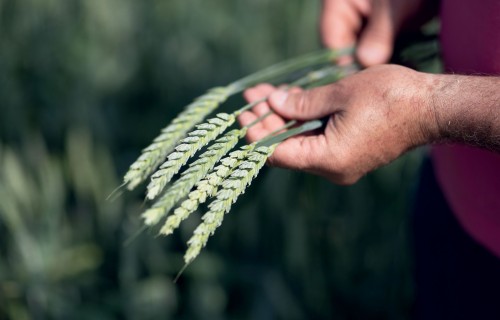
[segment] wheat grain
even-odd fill
[[[238,130],[233,130],[229,132],[222,137],[216,140],[214,144],[207,149],[196,161],[192,163],[188,169],[182,173],[181,177],[177,180],[153,206],[142,215],[146,224],[150,226],[159,222],[174,206],[177,202],[187,195],[194,185],[202,179],[225,154],[231,150],[246,133],[247,129],[243,128]]]
[[[228,156],[224,158],[220,161],[220,165],[216,167],[213,171],[198,182],[196,190],[189,193],[188,197],[179,207],[174,210],[174,214],[168,217],[167,220],[161,229],[159,234],[167,235],[171,234],[180,224],[184,220],[193,212],[198,208],[200,204],[205,202],[208,197],[214,196],[220,183],[230,175],[233,171],[247,156],[254,148],[255,144],[242,146],[239,150],[231,152]]]
[[[202,217],[203,221],[195,230],[193,235],[188,242],[188,248],[184,256],[184,260],[186,264],[190,263],[197,257],[201,250],[206,244],[209,238],[222,223],[225,213],[229,212],[232,205],[251,183],[265,163],[268,158],[273,152],[277,144],[268,147],[264,146],[257,148],[248,154],[248,156],[228,178],[222,182],[222,189],[217,192],[216,198],[209,206],[209,211]]]
[[[133,189],[148,177],[163,162],[165,158],[173,149],[179,140],[185,137],[187,132],[192,129],[195,125],[203,120],[206,116],[212,112],[233,93],[228,87],[218,87],[210,90],[205,94],[199,97],[174,119],[168,126],[161,130],[161,134],[154,139],[152,144],[144,149],[138,159],[131,165],[124,178],[124,182],[129,190]]]
[[[147,198],[153,199],[162,191],[165,186],[187,161],[200,149],[215,139],[230,126],[235,122],[235,116],[224,113],[220,113],[214,118],[210,119],[205,123],[196,126],[196,130],[189,133],[187,137],[180,141],[180,143],[168,157],[166,161],[161,165],[158,171],[151,176],[151,181],[147,188]]]

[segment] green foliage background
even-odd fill
[[[416,152],[374,173],[351,187],[338,187],[314,176],[276,169],[266,169],[238,203],[200,257],[187,270],[176,285],[171,280],[181,266],[185,243],[199,220],[199,215],[188,220],[173,238],[156,238],[154,234],[143,234],[126,247],[123,243],[140,227],[143,189],[108,203],[105,198],[120,182],[121,176],[140,151],[183,106],[206,89],[230,81],[278,61],[320,48],[316,27],[320,1],[278,0],[167,0],[0,0],[0,319],[312,319],[316,318],[359,319],[407,318],[412,302],[411,268],[406,223],[410,196],[420,157]],[[242,98],[230,100],[230,107],[242,104]]]

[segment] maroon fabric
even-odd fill
[[[461,145],[442,145],[433,147],[432,153],[436,174],[441,187],[448,202],[464,229],[478,242],[500,257],[500,155],[496,153]],[[441,40],[444,62],[447,72],[466,74],[475,74],[500,75],[500,0],[442,0],[441,17]]]

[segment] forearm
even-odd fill
[[[430,121],[435,121],[429,125],[430,138],[434,142],[450,142],[463,143],[500,152],[500,77],[490,76],[437,75],[430,75],[429,89],[430,93],[429,97],[430,113],[435,117],[426,117]]]

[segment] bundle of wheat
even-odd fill
[[[145,225],[149,227],[156,225],[174,208],[173,215],[169,216],[160,230],[160,234],[169,235],[193,212],[209,198],[215,198],[208,206],[209,211],[202,216],[203,222],[197,227],[188,243],[188,248],[184,257],[186,265],[190,263],[197,257],[209,238],[221,224],[225,214],[229,211],[232,205],[257,176],[259,172],[280,142],[295,135],[319,128],[322,124],[320,120],[310,121],[291,129],[296,121],[290,121],[283,127],[258,142],[242,146],[236,151],[230,152],[245,135],[248,129],[272,113],[271,111],[242,128],[232,130],[220,137],[226,130],[234,124],[236,117],[265,99],[248,104],[230,114],[220,113],[202,124],[198,124],[231,95],[237,93],[254,84],[327,63],[329,65],[307,73],[290,84],[287,88],[295,86],[306,88],[334,81],[353,71],[352,67],[339,67],[331,65],[331,60],[339,55],[338,51],[324,50],[279,64],[237,81],[225,87],[214,88],[187,107],[153,142],[131,166],[124,178],[124,184],[128,189],[132,189],[151,175],[151,180],[147,188],[146,198],[151,200],[156,198],[163,192],[160,198],[148,209],[142,215]],[[206,147],[205,151],[182,172],[179,178],[164,190],[167,185],[198,151]]]

